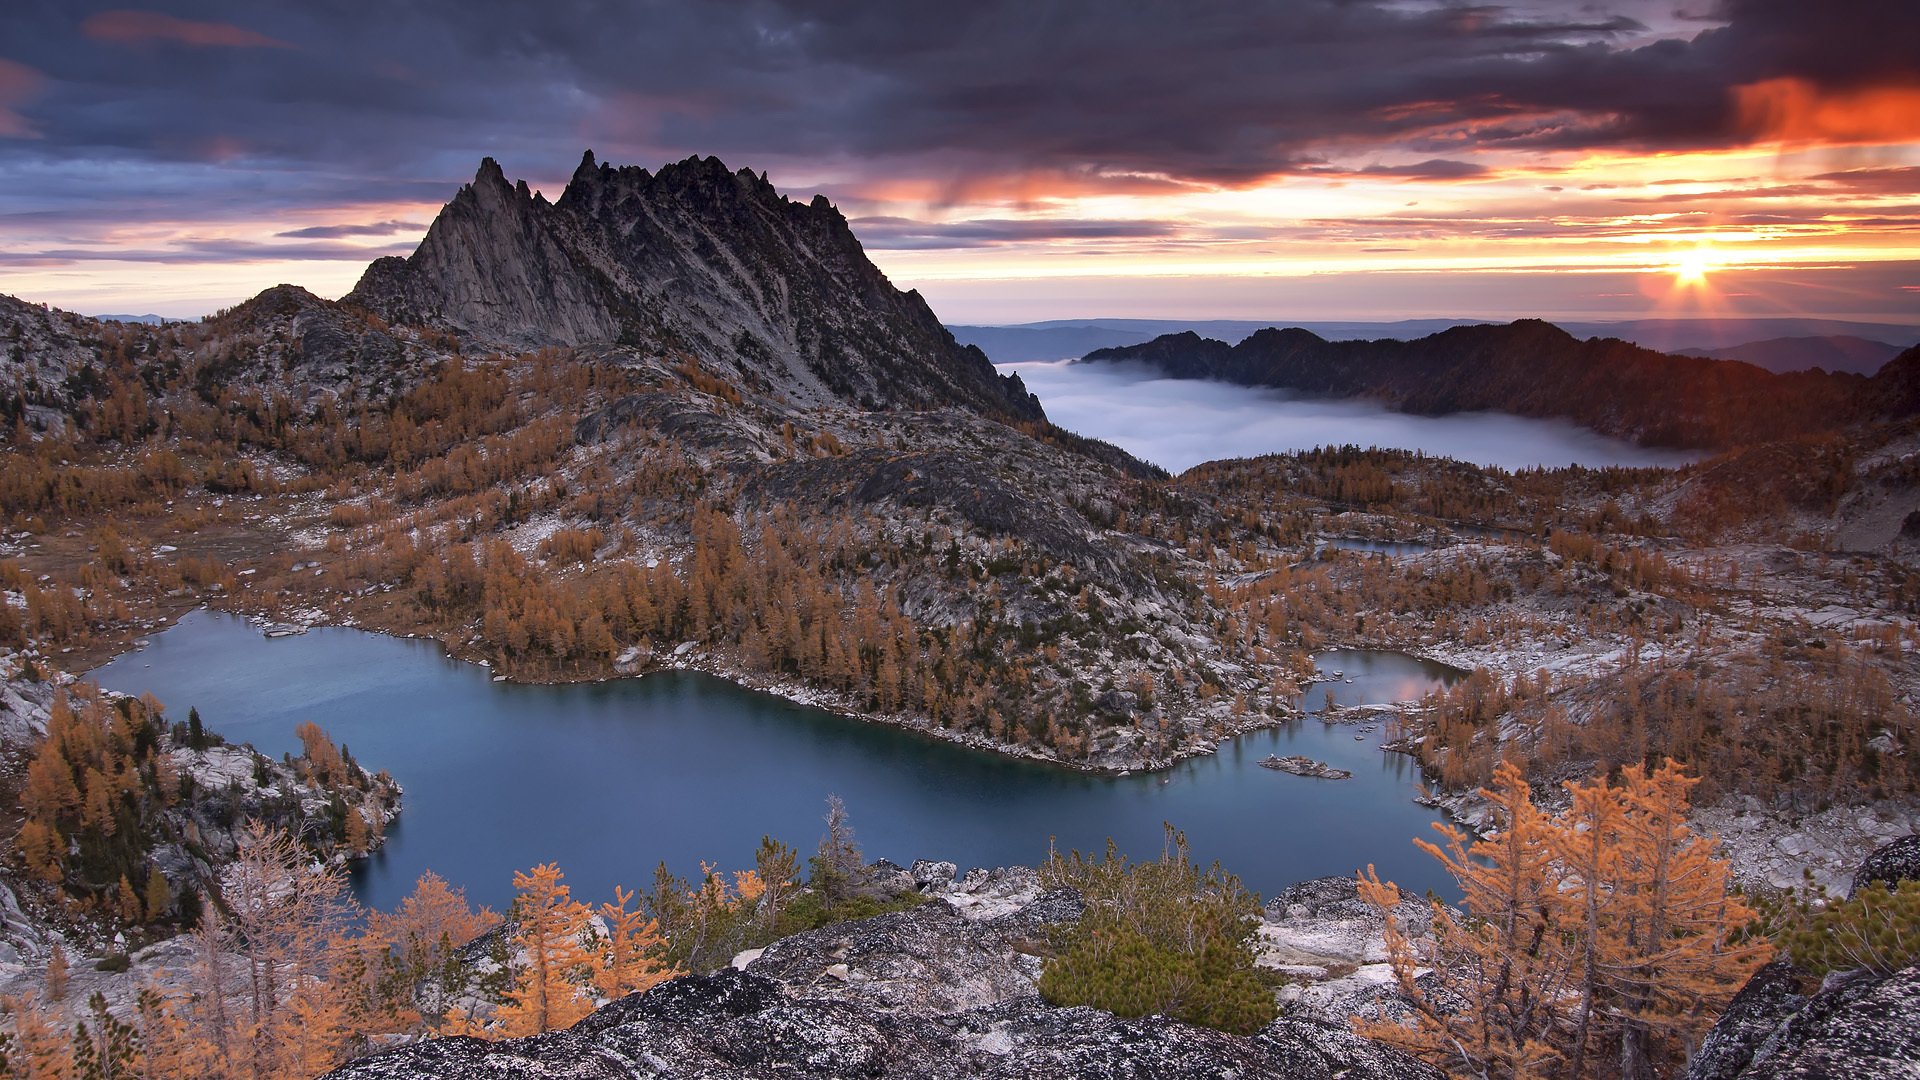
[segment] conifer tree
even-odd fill
[[[581,943],[591,914],[586,905],[573,900],[558,867],[550,862],[514,876],[514,887],[519,891],[511,915],[517,927],[514,941],[524,957],[520,977],[488,1032],[495,1037],[520,1037],[571,1026],[589,1012],[592,1005],[574,978],[591,967],[591,958]]]
[[[1416,1027],[1362,1021],[1357,1028],[1452,1070],[1483,1077],[1649,1077],[1684,1058],[1686,1047],[1772,951],[1766,942],[1741,937],[1757,915],[1731,890],[1729,869],[1711,840],[1694,835],[1685,823],[1692,780],[1671,759],[1654,771],[1629,766],[1611,786],[1604,777],[1566,785],[1572,805],[1556,817],[1533,806],[1529,788],[1512,762],[1496,766],[1493,786],[1481,793],[1495,810],[1495,832],[1469,845],[1460,829],[1439,825],[1448,845],[1419,844],[1442,862],[1464,891],[1463,918],[1432,901],[1432,948],[1422,952],[1398,924],[1399,891],[1368,870],[1360,882],[1361,897],[1385,915],[1389,958],[1403,994],[1414,1004]],[[1430,979],[1414,981],[1421,968],[1432,968]]]
[[[639,909],[629,910],[628,905],[635,897],[634,892],[615,885],[615,903],[602,903],[600,913],[607,929],[607,938],[594,973],[594,985],[604,998],[616,999],[651,988],[679,974],[659,959],[665,945],[657,921],[649,918]]]
[[[830,910],[841,905],[847,900],[864,864],[844,802],[836,794],[827,797],[828,812],[826,816],[827,831],[810,863],[810,884],[821,896],[824,906]]]

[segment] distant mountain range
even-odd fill
[[[1741,361],[1778,373],[1820,368],[1830,372],[1871,375],[1904,350],[1901,346],[1851,335],[1829,335],[1776,338],[1752,342],[1726,348],[1686,350],[1694,355]]]
[[[1717,318],[1688,320],[1654,319],[1614,322],[1561,322],[1556,324],[1578,338],[1618,338],[1656,351],[1742,360],[1778,372],[1813,369],[1870,373],[1905,347],[1920,343],[1920,326],[1805,318]],[[1392,322],[1088,319],[1048,321],[1006,326],[951,325],[947,327],[962,344],[978,346],[997,364],[1082,357],[1093,350],[1139,344],[1166,334],[1188,332],[1235,343],[1262,329],[1294,325],[1329,340],[1410,340],[1454,327],[1487,322],[1468,319],[1417,319]]]
[[[1818,372],[1773,373],[1750,364],[1663,353],[1612,338],[1581,338],[1539,319],[1509,324],[1458,326],[1408,341],[1394,339],[1329,341],[1303,328],[1262,329],[1234,345],[1186,331],[1135,345],[1094,350],[1086,362],[1142,362],[1176,378],[1210,379],[1334,398],[1369,398],[1406,413],[1429,415],[1485,411],[1570,420],[1597,432],[1653,446],[1715,449],[1837,430],[1858,424],[1913,415],[1920,402],[1920,347],[1907,349],[1872,376]]]

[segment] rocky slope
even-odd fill
[[[1787,1080],[1845,1076],[1855,1080],[1892,1080],[1920,1075],[1920,979],[1920,967],[1909,967],[1882,976],[1867,970],[1835,972],[1809,992],[1810,976],[1782,958],[1761,969],[1735,997],[1690,1062],[1685,1080]],[[1855,887],[1879,881],[1890,886],[1909,880],[1920,881],[1920,838],[1910,837],[1882,847],[1858,867]]]
[[[1889,362],[1874,377],[1816,372],[1774,374],[1749,364],[1659,353],[1613,339],[1580,340],[1547,322],[1524,320],[1510,324],[1457,327],[1411,341],[1327,341],[1304,329],[1264,329],[1233,345],[1189,333],[1164,336],[1139,345],[1095,350],[1087,362],[1144,362],[1178,378],[1203,378],[1339,398],[1366,396],[1403,412],[1426,415],[1481,411],[1567,419],[1604,434],[1650,445],[1715,449],[1841,429],[1876,419],[1912,416],[1914,349]]]
[[[573,346],[618,341],[660,355],[687,353],[729,375],[733,385],[767,391],[799,404],[853,403],[872,408],[920,408],[960,405],[1012,420],[1040,420],[1041,409],[1016,376],[998,376],[979,349],[959,346],[916,292],[901,293],[870,263],[843,216],[822,196],[802,204],[779,195],[763,174],[729,170],[715,158],[691,158],[659,170],[599,165],[589,150],[556,203],[509,181],[491,158],[439,215],[414,256],[376,261],[344,302],[376,312],[389,322],[449,327],[487,343]]]
[[[1091,1008],[1051,1008],[1034,990],[1041,961],[1034,953],[1050,929],[1080,917],[1080,902],[1071,891],[1043,892],[1032,870],[974,871],[956,881],[952,864],[920,862],[910,876],[932,899],[910,911],[813,930],[736,959],[734,969],[680,979],[606,1006],[567,1031],[497,1043],[455,1037],[407,1047],[350,1064],[329,1075],[337,1080],[410,1077],[578,1078],[863,1077],[936,1078],[1211,1078],[1225,1076],[1294,1080],[1440,1080],[1433,1069],[1325,1020],[1282,1017],[1248,1039],[1155,1017],[1124,1019]]]
[[[283,285],[197,325],[111,326],[19,303],[0,307],[0,337],[18,341],[0,376],[39,386],[3,502],[34,576],[73,576],[78,610],[30,618],[132,636],[190,600],[305,622],[332,620],[441,638],[453,652],[521,678],[593,678],[661,665],[698,666],[824,705],[1001,750],[1116,771],[1208,750],[1226,732],[1276,718],[1242,699],[1273,694],[1300,665],[1290,649],[1231,657],[1207,592],[1219,515],[1162,489],[1163,473],[1114,448],[1053,428],[1016,378],[998,376],[977,349],[959,347],[917,296],[891,288],[830,203],[787,200],[761,176],[697,158],[651,171],[602,166],[588,156],[557,203],[509,181],[492,161],[450,201],[412,258],[383,260],[338,304]],[[497,587],[454,589],[420,561],[427,550],[465,544],[482,560],[498,541],[529,562],[525,600]],[[97,566],[94,532],[129,507],[169,546],[116,567]],[[740,534],[739,553],[701,563],[695,519],[722,514]],[[635,571],[664,567],[703,601],[654,606]],[[786,626],[753,590],[787,593],[810,609],[805,624]],[[555,534],[589,544],[581,557],[554,554]],[[871,616],[841,630],[865,595]]]
[[[218,896],[222,869],[238,855],[246,823],[259,820],[299,835],[315,857],[343,863],[349,858],[336,818],[349,814],[361,816],[370,850],[384,843],[384,829],[401,814],[402,790],[385,772],[370,777],[353,765],[349,775],[326,783],[311,774],[306,757],[277,761],[244,744],[232,746],[210,732],[195,745],[184,726],[157,731],[158,753],[176,780],[178,797],[154,814],[123,826],[121,843],[135,846],[144,864],[163,874],[174,902],[170,910],[153,914],[154,923],[199,909],[200,896]],[[0,997],[36,985],[56,940],[76,958],[125,949],[127,931],[139,938],[140,930],[58,897],[56,885],[8,872],[0,883]],[[0,783],[17,791],[24,781],[26,765],[43,743],[56,699],[76,685],[72,676],[44,672],[46,659],[0,650]],[[85,875],[73,869],[66,880],[73,898],[87,898]],[[131,986],[109,995],[131,1001]]]

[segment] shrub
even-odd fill
[[[1072,887],[1083,893],[1086,915],[1056,938],[1057,955],[1047,962],[1039,984],[1042,997],[1054,1005],[1088,1005],[1128,1017],[1160,1013],[1185,1022],[1245,1035],[1258,1030],[1276,1015],[1275,999],[1255,969],[1252,939],[1258,924],[1259,900],[1216,863],[1203,871],[1192,862],[1184,836],[1168,827],[1166,845],[1158,861],[1132,864],[1110,842],[1103,860],[1077,853],[1050,856],[1041,874],[1049,888]]]
[[[1856,893],[1850,900],[1805,913],[1781,934],[1781,944],[1795,963],[1817,977],[1841,970],[1864,968],[1882,976],[1920,962],[1920,880],[1905,880],[1891,890],[1880,881]]]

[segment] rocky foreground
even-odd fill
[[[1079,919],[1082,902],[1071,890],[1044,892],[1034,871],[1022,868],[973,872],[955,881],[953,864],[920,862],[909,873],[929,902],[907,911],[803,933],[737,957],[733,968],[708,976],[688,976],[606,1006],[567,1031],[499,1043],[458,1037],[419,1044],[356,1062],[328,1075],[337,1078],[513,1078],[874,1077],[928,1078],[1153,1077],[1168,1078],[1277,1077],[1295,1080],[1440,1080],[1438,1071],[1328,1020],[1294,1017],[1277,1020],[1249,1039],[1160,1018],[1123,1019],[1089,1007],[1055,1008],[1040,1000],[1036,986],[1048,929]]]
[[[328,1075],[338,1080],[429,1077],[504,1080],[763,1077],[1040,1078],[1274,1078],[1288,1080],[1441,1080],[1438,1070],[1349,1031],[1347,1016],[1392,1014],[1395,993],[1377,976],[1379,918],[1356,899],[1351,881],[1329,878],[1295,885],[1268,903],[1259,937],[1261,964],[1300,981],[1281,991],[1286,1013],[1250,1038],[1235,1036],[1154,1016],[1129,1020],[1087,1007],[1055,1008],[1038,998],[1039,954],[1050,930],[1080,918],[1082,902],[1071,890],[1045,891],[1031,869],[976,870],[957,880],[951,863],[917,862],[910,872],[882,863],[877,869],[910,879],[930,899],[915,909],[799,934],[736,957],[732,967],[710,975],[684,977],[610,1004],[568,1030],[498,1043],[459,1036],[408,1046],[350,1064]],[[1759,973],[1704,1043],[1689,1080],[1747,1080],[1844,1075],[1856,1080],[1920,1076],[1920,968],[1881,978],[1857,972],[1804,996],[1790,967],[1775,963]],[[1906,849],[1878,856],[1876,877],[1920,866],[1920,841],[1905,841]]]

